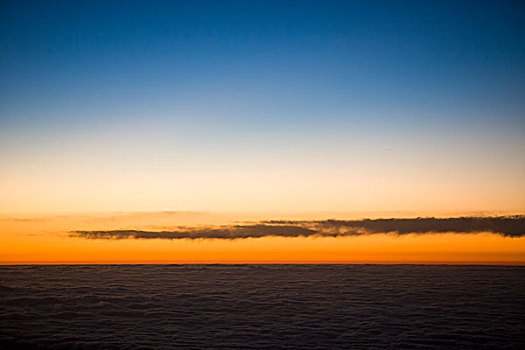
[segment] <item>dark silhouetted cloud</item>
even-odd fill
[[[469,217],[447,218],[426,218],[342,220],[299,221],[293,220],[278,220],[262,221],[256,224],[241,224],[211,227],[180,227],[174,230],[166,231],[120,230],[72,231],[71,236],[92,239],[235,239],[270,237],[334,237],[355,236],[385,233],[401,235],[413,234],[468,233],[478,233],[487,232],[501,235],[507,237],[521,237],[525,235],[525,216],[509,216],[505,217]]]

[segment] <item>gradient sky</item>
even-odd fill
[[[395,236],[388,234],[340,238],[292,238],[272,237],[231,241],[93,240],[70,236],[75,230],[161,230],[187,224],[191,226],[231,224],[237,220],[388,217],[443,216],[470,213],[525,213],[525,2],[515,1],[148,1],[1,1],[0,14],[0,262],[306,262],[484,262],[525,263],[525,236],[510,238],[488,233]]]
[[[3,1],[1,10],[0,191],[2,191],[1,212],[48,212],[108,210],[360,211],[367,210],[417,210],[421,211],[522,210],[525,206],[525,38],[525,4],[521,1],[184,1],[52,1]]]

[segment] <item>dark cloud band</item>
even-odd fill
[[[467,233],[476,233],[487,232],[501,235],[507,237],[521,237],[525,235],[525,216],[508,216],[506,217],[474,217],[438,218],[380,219],[346,220],[299,221],[289,220],[279,220],[263,221],[256,224],[235,225],[212,227],[182,227],[175,230],[165,231],[124,230],[94,231],[71,231],[72,236],[93,239],[235,239],[270,237],[335,237],[368,235],[372,234],[389,233],[400,235],[411,234]]]

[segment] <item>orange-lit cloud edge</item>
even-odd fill
[[[176,240],[150,239],[88,239],[81,237],[71,237],[71,232],[77,230],[112,230],[135,229],[149,231],[159,231],[178,226],[230,225],[234,223],[286,217],[292,220],[317,220],[322,215],[288,214],[279,216],[266,214],[231,214],[200,212],[154,212],[148,213],[128,213],[12,215],[0,215],[0,264],[167,264],[254,263],[263,264],[286,263],[323,263],[432,264],[466,264],[525,265],[525,237],[507,237],[489,232],[473,233],[405,234],[401,235],[386,233],[346,237],[281,237],[267,236],[260,238],[225,240],[216,239]],[[351,217],[347,214],[330,216],[341,219]],[[375,217],[396,217],[384,213]],[[408,217],[407,213],[398,213],[397,217]],[[354,215],[353,218],[374,217]]]

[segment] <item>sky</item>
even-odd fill
[[[409,216],[476,213],[523,214],[525,203],[525,102],[525,2],[513,1],[150,1],[1,1],[0,14],[0,212],[7,220],[68,213],[150,212],[265,213],[251,216],[259,220],[295,216],[343,217],[342,213],[352,213],[352,218],[362,218],[364,213],[405,213]],[[93,230],[92,224],[70,230]]]

